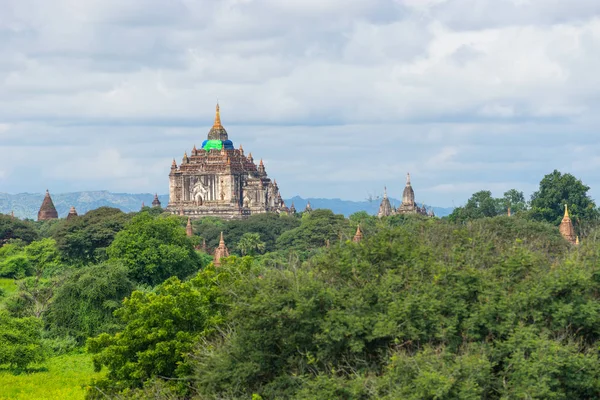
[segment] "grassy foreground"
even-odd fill
[[[14,399],[41,400],[57,400],[84,399],[85,387],[94,377],[98,377],[103,373],[94,373],[90,354],[69,354],[51,358],[41,365],[32,367],[32,372],[25,372],[16,375],[10,371],[0,369],[0,400]]]

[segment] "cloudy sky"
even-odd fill
[[[418,201],[439,206],[462,205],[474,191],[487,189],[498,195],[513,187],[530,194],[543,176],[555,169],[572,173],[592,187],[591,195],[600,200],[600,94],[600,0],[45,0],[0,0],[0,192],[62,192],[105,189],[120,192],[168,192],[169,165],[207,137],[218,98],[223,123],[236,147],[240,144],[257,159],[263,158],[270,177],[276,178],[284,196],[322,197],[360,200],[381,194],[385,184],[391,196],[401,197],[406,172],[410,170]]]

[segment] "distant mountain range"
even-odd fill
[[[90,210],[105,206],[118,208],[125,212],[138,211],[143,204],[150,206],[154,198],[153,194],[146,193],[142,194],[114,193],[107,191],[85,191],[87,192],[63,193],[51,194],[54,203],[60,217],[66,217],[71,206],[74,206],[79,214],[83,214]],[[334,213],[348,216],[359,211],[365,211],[370,214],[376,214],[379,208],[380,198],[372,201],[352,201],[337,199],[307,198],[306,199],[296,196],[290,199],[284,199],[288,208],[293,202],[297,211],[303,211],[309,200],[313,209],[322,208],[331,209]],[[38,211],[44,197],[44,193],[31,193],[9,194],[0,192],[0,213],[10,214],[13,210],[16,217],[22,218],[36,219]],[[450,214],[454,208],[431,207],[437,216],[445,216]],[[168,195],[158,195],[163,207],[168,204]],[[399,205],[401,201],[390,198],[391,203]]]

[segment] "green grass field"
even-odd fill
[[[29,372],[16,375],[9,371],[0,369],[0,400],[14,399],[25,400],[57,400],[84,399],[85,387],[93,378],[99,378],[103,373],[94,373],[90,354],[69,354],[51,358],[41,365],[33,366],[32,370],[40,372]]]

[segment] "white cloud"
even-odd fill
[[[267,171],[276,177],[284,194],[361,199],[383,185],[401,193],[405,171],[411,171],[417,192],[428,204],[445,205],[486,187],[534,188],[544,174],[558,168],[580,174],[592,188],[600,183],[589,166],[597,164],[593,151],[600,146],[597,133],[600,81],[600,4],[595,0],[392,0],[321,1],[231,0],[176,0],[167,3],[156,0],[54,0],[6,0],[0,3],[0,130],[2,164],[15,169],[3,179],[3,191],[42,191],[46,182],[56,187],[52,191],[94,189],[166,192],[169,161],[203,140],[212,122],[215,100],[221,103],[223,121],[235,143],[267,161]],[[571,146],[565,150],[562,143],[568,134]],[[577,146],[593,150],[578,153]]]

